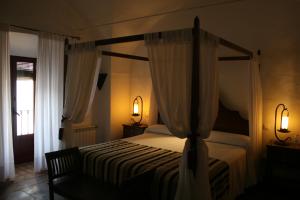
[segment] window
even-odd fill
[[[33,134],[34,118],[34,90],[33,67],[33,63],[21,62],[17,62],[17,75],[16,92],[17,122],[17,136],[24,135]]]

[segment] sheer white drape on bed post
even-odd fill
[[[59,144],[58,135],[63,106],[63,94],[64,54],[64,37],[47,33],[40,33],[39,36],[38,53],[36,71],[35,108],[35,119],[34,142],[34,168],[36,172],[46,169],[46,163],[44,155],[46,152],[58,150]]]
[[[156,99],[153,89],[151,89],[150,100],[149,112],[149,116],[148,125],[150,125],[157,124],[158,122],[158,111],[157,106]]]
[[[97,80],[100,68],[100,63],[101,61],[100,54],[96,47],[94,42],[89,43],[77,44],[71,46],[73,47],[68,51],[68,63],[66,76],[65,91],[65,99],[63,113],[63,122],[62,127],[64,127],[63,136],[63,148],[67,148],[73,146],[71,141],[72,123],[79,123],[83,121],[87,113],[90,108],[93,101],[96,88]]]
[[[10,69],[9,46],[9,32],[8,34],[9,27],[5,25],[0,25],[0,75],[1,79],[0,86],[1,87],[0,94],[0,182],[5,180],[9,178],[14,178],[15,174],[14,158],[13,151],[12,131],[11,108],[11,90]]]
[[[185,138],[191,135],[191,86],[193,55],[193,37],[192,29],[150,34],[145,35],[146,44],[148,51],[149,61],[153,87],[155,94],[159,111],[163,120],[171,133],[180,138]],[[218,74],[216,62],[217,61],[216,52],[218,41],[215,37],[205,32],[200,32],[200,61],[198,90],[199,94],[198,105],[198,109],[193,109],[197,113],[199,118],[197,126],[196,149],[197,160],[195,174],[188,166],[188,153],[190,149],[191,141],[190,136],[187,140],[184,149],[179,171],[179,178],[176,195],[176,200],[198,200],[200,199],[207,200],[211,199],[208,171],[208,149],[203,139],[208,137],[213,126],[217,114],[218,106],[218,89],[217,78]]]
[[[262,97],[262,91],[260,75],[259,68],[259,64],[256,59],[251,59],[249,66],[249,76],[250,74],[249,83],[249,130],[251,143],[250,150],[250,156],[248,156],[248,175],[249,185],[255,184],[258,180],[260,172],[260,167],[261,169],[260,163],[262,155],[262,128],[263,124],[262,119],[262,112],[263,108]]]

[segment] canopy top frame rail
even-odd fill
[[[121,53],[117,52],[107,51],[102,51],[102,55],[107,56],[122,58],[134,60],[145,61],[149,61],[149,58],[147,57],[134,55]],[[236,61],[247,60],[251,60],[251,56],[226,56],[224,57],[218,57],[218,61]]]
[[[142,41],[145,39],[144,36],[146,34],[136,34],[138,35],[133,35],[120,37],[116,37],[107,39],[96,40],[95,42],[95,46],[100,46],[111,45],[115,44],[131,42]],[[234,50],[248,56],[253,57],[253,52],[247,49],[225,39],[217,36],[215,37],[219,38],[219,43],[223,46],[230,49]],[[158,32],[158,34],[161,34],[163,32]],[[69,48],[72,46],[70,45],[67,47]],[[206,31],[201,29],[201,31],[203,31],[208,32]],[[197,18],[196,16],[195,19]]]

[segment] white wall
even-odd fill
[[[123,133],[122,124],[126,123],[129,121],[130,93],[130,68],[126,62],[120,59],[106,56],[102,56],[102,61],[100,73],[107,73],[107,77],[101,90],[97,89],[90,114],[88,115],[93,117],[92,118],[93,123],[97,126],[97,142],[101,142],[116,139],[121,138]],[[87,119],[83,122],[86,123]],[[110,51],[110,48],[106,49]]]
[[[132,107],[132,103],[135,97],[137,96],[141,96],[143,100],[143,119],[141,123],[143,123],[148,124],[149,118],[150,98],[151,96],[152,84],[149,66],[148,62],[142,61],[134,61],[131,63],[130,82],[130,99],[131,101],[130,108],[131,114],[133,109]]]
[[[119,58],[112,58],[111,73],[111,130],[110,139],[117,139],[123,137],[123,129],[122,124],[129,122],[130,106],[130,100],[129,96],[130,92],[130,69],[126,63],[126,61],[123,61]]]
[[[35,58],[37,57],[38,47],[38,36],[33,34],[24,33],[14,32],[9,32],[9,37],[10,51],[10,55],[18,56]]]
[[[263,95],[264,111],[263,115],[264,125],[264,133],[265,141],[267,141],[274,137],[273,133],[274,121],[274,114],[277,104],[282,103],[287,105],[290,113],[289,122],[289,128],[292,132],[290,134],[293,138],[300,130],[300,125],[298,122],[300,118],[300,67],[299,69],[300,61],[300,50],[289,48],[283,51],[281,50],[276,50],[265,53],[262,60],[262,69],[261,73],[262,77]],[[295,44],[296,47],[300,45]]]
[[[270,138],[274,138],[273,133],[274,119],[274,109],[278,103],[285,103],[289,107],[290,113],[290,129],[294,132],[300,132],[300,126],[297,122],[300,117],[300,78],[300,69],[298,65],[300,64],[300,36],[300,21],[298,12],[300,8],[299,2],[291,1],[261,1],[257,0],[251,1],[248,0],[237,3],[207,8],[164,16],[153,17],[126,23],[116,24],[112,29],[112,36],[118,36],[174,29],[188,27],[192,26],[194,16],[198,15],[200,18],[201,26],[205,29],[220,36],[256,52],[257,48],[262,50],[261,61],[261,74],[263,90],[263,98],[264,108],[263,113],[264,119],[264,142],[268,142]],[[146,52],[141,48],[142,44],[134,44],[121,51],[138,55],[147,56]],[[238,71],[232,70],[233,79],[240,79],[241,77]],[[137,85],[138,78],[132,78],[130,86]],[[132,70],[141,64],[130,63]],[[242,88],[237,88],[238,93],[244,94]],[[141,86],[148,88],[143,83],[143,77],[140,81]],[[230,53],[230,55],[238,55],[235,53]]]
[[[249,88],[249,61],[218,61],[219,69],[219,79],[220,95],[220,99],[225,106],[226,107],[232,110],[239,111],[239,113],[243,118],[248,119],[248,110]]]
[[[97,87],[96,91],[91,112],[92,118],[93,123],[97,126],[97,142],[101,142],[109,140],[111,135],[111,125],[110,127],[111,119],[111,113],[110,109],[111,103],[110,97],[111,93],[111,69],[110,64],[111,60],[109,58],[103,57],[101,66],[100,73],[106,73],[108,74],[104,83],[100,91]]]
[[[262,49],[261,62],[261,72],[263,91],[263,103],[264,143],[268,142],[270,138],[274,138],[273,133],[274,119],[274,109],[278,103],[285,103],[288,107],[290,111],[290,128],[294,133],[300,131],[300,124],[297,122],[300,117],[300,56],[300,22],[299,18],[300,2],[293,0],[288,0],[284,1],[278,0],[267,0],[263,1],[259,0],[247,0],[234,3],[197,9],[186,12],[180,12],[168,15],[158,16],[116,24],[111,26],[112,30],[111,35],[106,35],[106,37],[112,37],[167,30],[177,29],[187,27],[191,27],[193,23],[193,19],[196,15],[200,17],[200,21],[201,27],[215,34],[254,51],[255,53],[257,49]],[[115,47],[115,51],[125,52],[145,56],[147,56],[142,44],[122,44],[121,47]],[[118,66],[130,67],[136,70],[141,63],[132,63],[125,61]],[[138,81],[143,89],[148,87],[143,84],[143,77],[140,81],[134,77],[131,81],[133,89]],[[107,27],[98,27],[93,30],[93,33],[98,32],[99,37]],[[94,34],[89,34],[89,31],[83,32],[83,37],[91,39],[96,39]],[[233,79],[240,79],[240,72],[233,70],[231,74]],[[131,93],[133,97],[140,92],[135,93],[132,88]],[[242,88],[237,88],[238,93],[242,92]],[[139,11],[143,16],[143,7]],[[233,52],[228,55],[238,55]],[[182,3],[182,7],[189,6]]]

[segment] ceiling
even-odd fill
[[[103,24],[111,23],[117,21],[130,19],[164,12],[176,9],[220,1],[222,0],[200,0],[202,1],[192,0],[183,1],[181,0],[150,0],[101,0],[42,0],[28,0],[24,1],[20,0],[2,0],[0,8],[0,22],[10,24],[49,31],[70,34],[75,34],[83,30],[87,30]]]
[[[274,42],[285,43],[282,45],[293,44],[295,40],[299,41],[300,27],[300,0],[190,0],[91,0],[28,0],[24,1],[20,0],[1,0],[0,7],[0,23],[16,25],[45,31],[78,36],[86,40],[116,36],[121,36],[161,30],[167,30],[192,26],[192,20],[196,15],[200,16],[201,26],[208,30],[229,40],[236,42],[249,48],[255,48],[259,45],[253,45],[251,41],[256,40],[264,46],[271,46]],[[159,14],[169,12],[168,14],[162,15]],[[198,7],[195,9],[189,9],[194,7]]]

